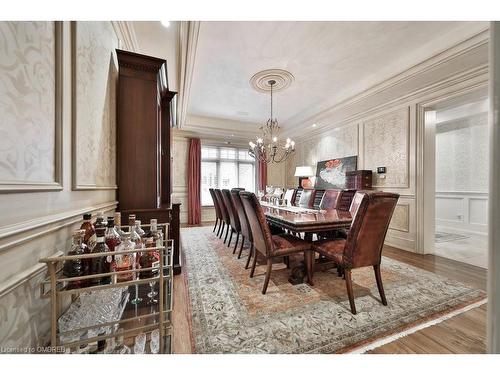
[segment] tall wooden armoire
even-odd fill
[[[117,169],[119,209],[122,214],[122,224],[128,223],[128,215],[133,213],[144,223],[149,223],[150,219],[155,218],[160,222],[171,222],[169,237],[174,239],[174,272],[180,273],[179,212],[179,204],[171,204],[171,103],[176,93],[168,90],[167,69],[166,60],[121,50],[117,50],[119,70],[117,109]]]

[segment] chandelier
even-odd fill
[[[271,107],[271,115],[265,126],[259,127],[263,135],[256,139],[256,143],[249,141],[249,154],[259,161],[269,163],[273,162],[278,163],[285,161],[291,153],[295,152],[295,142],[288,138],[284,141],[279,139],[280,125],[279,127],[277,119],[273,119],[273,86],[277,82],[272,79],[268,81],[270,87]]]

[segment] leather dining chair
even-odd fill
[[[314,190],[312,189],[304,189],[301,194],[300,197],[298,204],[299,207],[308,208],[312,208],[312,202],[314,198]]]
[[[253,243],[251,231],[246,214],[244,210],[242,201],[239,192],[242,190],[238,189],[231,189],[231,195],[240,223],[241,232],[242,238],[241,244],[238,255],[238,259],[240,259],[244,245],[245,240],[249,241],[250,247],[246,265],[244,269],[248,268],[252,252],[253,252]]]
[[[351,206],[351,212],[353,219],[351,226],[347,234],[347,238],[341,238],[324,240],[313,243],[312,250],[332,260],[336,265],[340,275],[344,273],[351,312],[356,315],[352,283],[351,269],[372,266],[374,270],[377,285],[383,306],[388,304],[384,292],[380,270],[382,249],[388,228],[400,194],[381,192],[356,192]]]
[[[223,189],[222,192],[223,197],[230,220],[230,231],[231,229],[229,240],[227,244],[228,248],[230,246],[233,234],[235,233],[237,234],[235,247],[233,251],[233,255],[235,252],[238,244],[239,236],[241,232],[241,228],[239,219],[231,196],[231,192],[227,189]],[[245,189],[240,189],[243,190]]]
[[[218,224],[219,224],[219,231],[221,226],[222,220],[222,216],[219,204],[216,197],[215,192],[213,188],[209,188],[209,190],[213,203],[216,215],[215,225],[214,226],[213,231],[214,233],[216,229]],[[217,234],[218,236],[219,232],[217,232]]]
[[[226,233],[224,241],[224,243],[226,242],[229,230],[230,224],[230,220],[228,211],[224,201],[222,191],[219,189],[215,189],[214,192],[215,192],[217,201],[218,201],[221,212],[222,219],[223,221],[222,230],[220,233],[219,238],[222,238],[224,231],[224,229],[226,229]]]
[[[296,188],[294,194],[292,201],[292,205],[294,206],[298,206],[299,204],[300,198],[302,193],[304,189],[300,188]]]
[[[266,274],[262,291],[262,295],[266,293],[272,269],[272,262],[275,257],[285,257],[296,253],[303,252],[307,270],[308,281],[312,286],[312,261],[310,248],[310,244],[298,238],[288,234],[272,235],[262,208],[257,198],[254,193],[242,191],[240,195],[252,234],[253,242],[253,251],[254,255],[250,278],[254,276],[258,252],[265,257],[267,263]]]
[[[335,209],[337,208],[341,190],[339,189],[329,189],[325,191],[325,192],[320,203],[319,208],[322,210]]]

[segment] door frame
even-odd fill
[[[431,112],[439,105],[449,101],[481,91],[488,93],[488,81],[476,81],[464,87],[449,90],[446,94],[434,97],[416,104],[416,175],[416,252],[423,254],[433,254],[435,241],[435,123],[432,122],[432,116]]]

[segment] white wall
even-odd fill
[[[0,22],[0,46],[9,46],[8,51],[0,51],[0,98],[1,112],[11,114],[0,119],[0,139],[2,152],[6,150],[7,140],[13,139],[17,148],[8,157],[2,153],[0,172],[0,276],[0,345],[6,347],[23,347],[45,343],[50,325],[48,299],[40,300],[39,285],[46,273],[45,266],[39,263],[40,258],[59,252],[67,251],[71,234],[81,223],[81,216],[84,212],[113,211],[116,205],[114,166],[115,158],[114,132],[115,128],[115,90],[117,69],[112,51],[121,43],[110,22],[77,23],[77,46],[72,46],[70,22],[62,22],[60,32],[54,33],[54,24],[50,22]],[[55,111],[52,117],[47,111],[32,104],[37,98],[54,104]],[[30,172],[35,161],[35,167],[51,173],[43,175]],[[40,41],[40,28],[52,30]],[[57,53],[52,53],[56,40],[60,40],[61,46]],[[72,75],[77,72],[76,77],[77,87],[72,87]],[[72,64],[72,47],[76,47],[75,58]],[[50,149],[56,151],[49,157],[45,156]],[[61,67],[61,76],[56,75],[57,67]],[[25,77],[30,72],[35,72],[35,77]],[[8,70],[12,63],[18,70]],[[55,89],[58,83],[62,86],[60,92]],[[16,187],[9,192],[4,190],[13,187],[13,181]],[[22,136],[15,134],[20,128]],[[77,112],[71,112],[73,104]],[[11,165],[5,169],[7,160]],[[55,173],[60,168],[60,177]],[[71,123],[75,113],[75,124]],[[76,96],[71,95],[74,88]]]
[[[466,117],[462,116],[443,122],[438,122],[436,126],[436,225],[439,230],[455,230],[471,232],[487,233],[488,181],[488,130],[487,126],[488,114],[484,112],[480,113],[469,113]],[[437,111],[437,119],[442,118],[443,114]],[[450,116],[450,110],[446,110],[446,114]],[[460,112],[460,107],[453,110]]]

